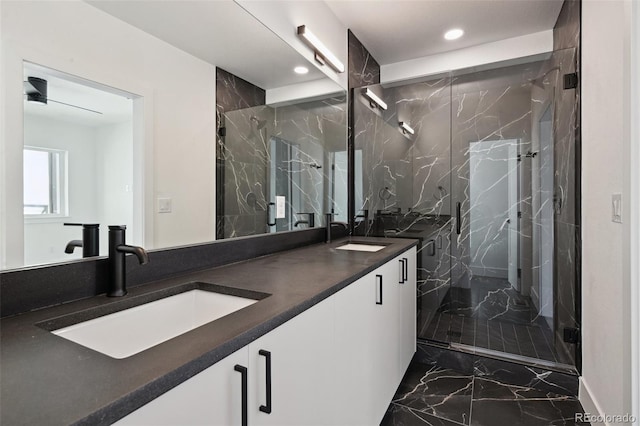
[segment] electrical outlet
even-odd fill
[[[172,199],[170,198],[159,198],[157,199],[158,203],[158,213],[171,213],[172,211]]]
[[[612,221],[616,223],[622,223],[622,193],[613,193],[612,196]]]

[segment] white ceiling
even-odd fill
[[[381,65],[393,63],[542,31],[553,29],[564,0],[365,0],[361,1],[349,0],[325,0],[334,13],[357,37]],[[465,36],[455,41],[446,41],[443,37],[444,32],[454,27],[465,30]]]
[[[96,83],[90,82],[83,83],[79,78],[61,73],[35,64],[25,63],[24,68],[24,81],[27,81],[28,77],[37,77],[47,80],[47,96],[49,101],[46,105],[36,102],[28,102],[25,95],[25,114],[39,116],[85,126],[100,126],[124,122],[132,119],[132,110],[133,106],[132,99],[122,94],[116,94],[106,88],[98,89]],[[65,105],[58,102],[62,102],[70,105]]]
[[[86,0],[89,4],[158,38],[207,62],[222,68],[266,90],[303,82],[325,78],[322,72],[310,64],[291,47],[238,5],[231,0],[202,1],[180,0],[135,0],[121,1],[99,0]],[[303,65],[309,69],[309,73],[305,75],[294,74],[293,67]]]

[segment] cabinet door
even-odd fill
[[[389,262],[350,285],[336,294],[336,346],[339,361],[336,365],[338,381],[336,388],[339,420],[341,424],[379,424],[383,417],[397,387],[398,353],[397,347],[398,335],[398,317],[399,301],[397,288],[398,282],[398,268],[394,262]]]
[[[335,328],[337,360],[335,367],[337,378],[335,393],[337,398],[336,405],[336,417],[340,424],[351,425],[369,425],[378,424],[381,419],[376,418],[375,408],[377,385],[376,377],[379,373],[378,350],[377,344],[378,334],[372,320],[376,312],[376,272],[374,271],[361,278],[340,291],[336,294],[335,307]]]
[[[400,338],[399,347],[399,370],[400,380],[402,379],[416,350],[416,343],[417,335],[416,328],[417,314],[416,310],[417,298],[417,293],[416,286],[417,280],[416,249],[415,247],[399,256],[398,261],[401,270],[401,284],[398,286],[400,294],[399,325],[400,329],[399,334]]]
[[[242,390],[241,373],[234,370],[235,365],[247,366],[248,358],[248,351],[246,347],[237,351],[162,395],[118,421],[114,425],[174,425],[178,426],[191,425],[240,425],[242,421]]]
[[[253,342],[249,346],[249,390],[249,424],[254,425],[326,425],[334,423],[334,394],[335,384],[333,367],[335,360],[333,328],[334,308],[334,298],[330,297],[297,316]],[[267,380],[267,370],[270,362],[271,384]],[[267,394],[270,385],[270,400]]]
[[[400,270],[398,259],[397,258],[381,266],[376,272],[377,276],[382,276],[382,304],[376,306],[376,314],[372,323],[377,331],[377,335],[375,336],[378,368],[377,399],[375,409],[377,416],[375,420],[379,423],[382,419],[388,406],[393,397],[402,378],[399,374],[400,356],[400,302],[400,286],[399,282]]]

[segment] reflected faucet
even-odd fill
[[[65,246],[65,253],[69,254],[73,253],[76,247],[83,247],[83,258],[90,257],[99,256],[99,224],[63,223],[64,226],[83,226],[83,240],[72,240]]]
[[[125,234],[126,226],[122,225],[117,226],[109,226],[109,281],[108,285],[107,296],[112,297],[117,297],[127,295],[126,284],[126,263],[125,256],[127,252],[135,255],[142,266],[150,261],[146,250],[141,247],[125,245]]]

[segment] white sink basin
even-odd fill
[[[357,251],[372,252],[376,252],[385,248],[385,246],[381,245],[376,245],[356,243],[349,243],[336,248],[339,250],[348,250]]]
[[[257,300],[200,290],[192,290],[124,310],[53,331],[54,334],[117,359],[125,358],[187,332],[257,302]]]

